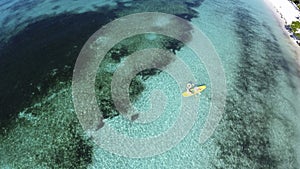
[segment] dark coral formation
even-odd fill
[[[32,20],[31,24],[6,41],[0,44],[0,65],[1,69],[0,78],[4,83],[0,83],[0,99],[1,115],[0,122],[1,150],[6,152],[8,163],[19,169],[21,164],[24,168],[42,167],[57,168],[86,168],[91,161],[92,149],[91,142],[84,135],[73,108],[70,88],[73,66],[82,46],[92,34],[102,26],[119,16],[132,12],[133,8],[143,11],[151,4],[153,11],[159,4],[148,1],[143,3],[136,1],[132,7],[128,8],[120,3],[117,9],[99,7],[97,12],[86,12],[78,14],[72,13],[65,13],[54,16],[40,16],[37,21]],[[96,80],[95,89],[99,99],[99,106],[104,113],[104,118],[111,118],[118,114],[114,110],[114,105],[111,100],[110,91],[111,72],[102,71],[100,75],[100,81]],[[118,64],[122,58],[142,47],[138,42],[146,40],[142,34],[137,41],[132,41],[131,47],[127,46],[113,48],[108,55],[109,63]],[[144,80],[160,72],[156,69],[149,69],[140,73],[133,80],[129,90],[130,96],[133,102],[145,88],[140,78]],[[178,4],[173,3],[172,13],[165,6],[158,11],[162,12],[171,13],[186,18],[194,17],[198,14],[186,5],[179,7],[182,3]],[[152,43],[152,47],[161,47],[174,52],[180,49],[182,44],[171,39],[164,38],[159,43],[147,41],[148,46]],[[24,116],[33,118],[17,117],[21,110]],[[167,61],[162,67],[168,63]]]
[[[125,114],[129,107],[129,105],[123,102],[124,99],[120,98],[117,100],[113,101],[111,95],[111,87],[111,83],[113,72],[108,72],[102,68],[109,64],[113,64],[113,66],[118,67],[118,65],[121,61],[121,59],[126,57],[137,51],[144,49],[151,48],[159,48],[168,50],[174,52],[180,49],[183,45],[182,43],[176,40],[160,35],[155,35],[155,39],[150,40],[146,38],[147,34],[143,34],[141,35],[137,35],[124,40],[119,43],[109,51],[100,65],[100,72],[97,74],[95,88],[96,86],[96,91],[97,99],[99,107],[103,114],[103,118],[111,118],[119,114],[116,108],[115,103]],[[143,82],[138,79],[147,80],[151,76],[153,76],[161,72],[163,68],[169,64],[172,60],[172,58],[165,58],[154,61],[158,63],[153,63],[157,69],[147,69],[142,71],[138,73],[136,77],[132,79],[131,84],[129,90],[129,96],[131,101],[135,101],[144,89]],[[121,84],[116,87],[124,88],[126,84]]]
[[[294,157],[291,148],[286,150],[287,152],[285,157],[280,157],[276,151],[276,147],[272,143],[272,139],[270,131],[271,123],[279,117],[276,113],[276,105],[273,104],[281,98],[279,97],[274,100],[270,100],[269,95],[276,95],[276,86],[279,84],[276,78],[279,74],[278,70],[286,70],[283,65],[286,65],[277,41],[272,35],[267,38],[258,36],[260,35],[255,28],[260,25],[256,19],[252,17],[250,13],[245,9],[241,8],[236,13],[236,20],[237,24],[236,33],[240,37],[242,46],[238,67],[239,68],[236,72],[235,89],[234,94],[227,96],[226,109],[221,125],[223,129],[218,139],[218,144],[220,148],[217,161],[213,161],[216,168],[251,168],[249,167],[269,169],[280,168],[280,165],[288,163],[286,162]],[[264,53],[258,53],[254,50],[257,44],[263,46]],[[289,145],[280,145],[284,147]]]
[[[40,98],[36,98],[34,105],[25,109],[19,117],[14,125],[6,135],[0,137],[0,147],[2,151],[6,153],[6,158],[2,158],[2,162],[6,162],[13,168],[30,168],[34,167],[51,168],[86,168],[86,166],[92,162],[92,142],[87,137],[83,135],[83,131],[74,111],[71,100],[71,90],[67,87],[71,84],[62,83],[54,88],[49,90],[49,93]]]

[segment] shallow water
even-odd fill
[[[150,2],[123,1],[119,3],[108,1],[101,3],[90,0],[88,4],[77,1],[68,2],[50,1],[31,1],[25,4],[20,1],[3,1],[0,6],[6,12],[1,17],[2,28],[0,64],[1,79],[6,80],[1,83],[1,130],[0,143],[1,167],[14,168],[30,167],[49,168],[53,167],[68,168],[76,166],[82,168],[298,168],[299,154],[299,116],[299,74],[294,60],[295,56],[272,12],[259,0],[250,1],[238,0],[225,2],[221,0],[211,1],[192,1],[195,5],[175,1],[167,6],[164,1]],[[79,123],[73,106],[71,86],[72,70],[80,50],[88,38],[103,25],[124,14],[148,11],[155,11],[155,5],[159,6],[159,12],[165,12],[191,19],[190,23],[199,28],[210,40],[218,54],[225,72],[227,95],[224,115],[212,137],[203,144],[199,144],[199,136],[207,119],[212,100],[212,81],[205,65],[186,45],[176,52],[176,56],[184,62],[195,77],[197,83],[209,86],[198,98],[200,103],[195,124],[185,137],[171,149],[162,154],[146,158],[131,158],[115,155],[97,146],[92,140],[87,138]],[[105,120],[105,124],[113,127],[119,132],[136,138],[156,136],[167,131],[180,117],[181,100],[180,92],[184,90],[185,83],[177,84],[176,79],[164,72],[151,74],[147,80],[140,79],[144,85],[144,89],[133,104],[137,109],[145,111],[150,108],[150,98],[153,90],[162,90],[167,99],[164,111],[152,122],[148,124],[133,123],[119,116]],[[133,42],[127,52],[122,53],[122,58],[131,50],[143,48],[145,44]],[[111,67],[118,65],[118,61],[108,59],[107,64]],[[99,74],[99,78],[106,82],[110,79]],[[149,41],[156,39],[150,35]],[[161,148],[150,145],[146,147]],[[112,69],[106,68],[107,73]]]

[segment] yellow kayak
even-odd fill
[[[186,91],[182,93],[182,96],[185,97],[194,96],[192,95],[198,94],[204,90],[205,88],[206,90],[206,85],[199,85],[201,86],[197,86],[192,89],[193,93],[188,92]]]

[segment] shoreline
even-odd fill
[[[278,3],[278,1],[267,0],[263,0],[267,7],[273,12],[274,16],[278,22],[278,23],[284,34],[287,38],[289,43],[292,50],[292,52],[294,52],[296,56],[295,59],[298,66],[298,70],[300,70],[300,47],[297,43],[297,41],[300,43],[300,40],[297,40],[289,36],[293,34],[288,30],[284,27],[288,24],[287,17],[290,23],[291,17],[289,16],[285,16],[283,13],[283,12],[288,13],[290,13],[285,11],[289,10],[289,11],[293,10],[299,14],[300,16],[300,13],[289,0],[284,0],[287,2],[282,1],[282,3]],[[288,10],[286,5],[289,3],[289,4],[295,8],[290,9],[289,8]],[[285,5],[285,8],[281,8],[282,4]],[[295,20],[296,22],[296,17]],[[283,4],[284,3],[286,4]]]
[[[290,37],[291,33],[285,28],[286,22],[285,18],[284,17],[278,8],[278,5],[280,8],[280,3],[276,4],[273,4],[279,1],[277,1],[275,2],[271,0],[263,0],[266,5],[272,12],[276,20],[280,27],[283,31],[284,36],[286,36],[286,42],[287,42],[290,49],[287,49],[292,51],[295,56],[296,57],[292,58],[296,63],[295,67],[299,72],[300,70],[300,47],[296,42],[296,40]],[[298,140],[300,137],[299,135],[295,135],[295,138],[293,138],[293,143],[296,143],[292,146],[295,152],[295,158],[297,162],[295,163],[299,164],[300,162],[300,144],[295,140]],[[299,131],[300,129],[300,127],[298,123],[297,122],[298,118],[294,118],[296,119],[292,120],[297,129],[294,131]],[[289,0],[283,0],[287,2],[283,2],[282,0],[282,3],[290,3],[292,8],[292,6],[295,7]],[[288,117],[288,119],[292,119],[295,117]],[[291,10],[295,10],[297,9],[293,8],[289,10]],[[294,82],[298,83],[297,82],[293,77]],[[299,85],[297,85],[298,90],[299,89]],[[298,10],[297,11],[300,15],[300,13]],[[283,10],[285,9],[282,8],[280,9]],[[288,10],[287,8],[284,10],[287,10]],[[299,90],[296,91],[300,92]],[[299,95],[299,94],[300,93],[296,94]],[[299,41],[300,43],[300,40],[298,40]],[[277,8],[276,6],[277,4]]]

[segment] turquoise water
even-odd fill
[[[46,19],[63,13],[67,14],[59,21],[68,24],[76,23],[76,19],[68,20],[74,14],[85,14],[76,16],[78,22],[83,23],[89,17],[97,21],[98,27],[86,26],[91,30],[84,35],[78,36],[81,42],[71,39],[75,43],[68,41],[68,36],[63,36],[63,29],[57,32],[53,31],[66,39],[62,45],[71,43],[70,48],[61,49],[63,52],[48,56],[33,64],[49,63],[45,69],[37,68],[27,73],[24,82],[20,81],[15,87],[29,86],[30,96],[24,98],[28,103],[16,102],[16,105],[23,105],[18,109],[4,109],[8,111],[15,111],[19,112],[8,125],[2,127],[0,141],[1,168],[68,168],[76,166],[82,168],[297,168],[300,155],[299,140],[299,126],[297,122],[299,118],[299,75],[295,61],[296,55],[271,11],[262,1],[256,0],[250,1],[242,0],[224,1],[220,0],[210,1],[188,1],[200,3],[194,7],[187,7],[180,1],[175,1],[168,5],[163,1],[152,2],[150,7],[150,2],[123,1],[122,7],[115,2],[108,1],[104,4],[91,1],[87,4],[83,5],[76,1],[67,6],[63,2],[53,1],[37,1],[22,5],[16,9],[20,8],[20,14],[13,14],[21,17],[21,13],[27,13],[28,17],[11,21],[3,26],[2,30],[6,32],[3,39],[9,39],[8,33],[13,32],[17,35],[24,25],[36,22],[33,18]],[[92,140],[87,138],[77,119],[72,100],[71,81],[71,74],[68,66],[73,67],[80,49],[89,36],[104,24],[124,14],[147,11],[155,11],[155,5],[159,6],[159,11],[172,13],[182,17],[190,17],[190,22],[201,30],[211,42],[219,56],[225,72],[227,95],[224,115],[214,134],[203,144],[199,144],[199,137],[209,112],[212,97],[211,80],[204,63],[186,45],[176,52],[176,56],[184,62],[195,77],[197,83],[207,84],[208,88],[197,98],[200,104],[197,110],[197,119],[192,128],[184,138],[171,149],[162,154],[145,158],[129,158],[113,154],[97,146]],[[150,98],[153,90],[163,91],[167,101],[164,109],[153,122],[146,124],[132,123],[121,116],[105,119],[105,124],[114,127],[118,132],[137,138],[155,136],[167,131],[180,116],[181,100],[195,98],[181,98],[180,92],[186,89],[184,83],[177,84],[176,79],[164,72],[149,76],[148,80],[142,80],[145,89],[140,93],[137,101],[133,104],[138,109],[146,112],[150,107]],[[84,12],[91,11],[105,10],[99,7],[107,4],[111,5],[109,9],[117,10],[109,14],[88,15]],[[13,66],[5,66],[1,72],[13,73],[15,60],[7,62],[3,61],[2,65],[9,63]],[[35,76],[38,80],[32,80],[28,77],[41,69],[41,76]],[[0,63],[7,56],[16,57],[9,51],[0,56]],[[10,86],[8,77],[7,83],[0,88],[4,93],[6,87]],[[108,60],[108,65],[113,67],[119,62]],[[35,9],[28,13],[24,11],[25,6]],[[11,2],[0,6],[5,9],[14,3]],[[133,42],[134,50],[143,45]],[[64,54],[63,59],[54,60],[60,54]],[[104,19],[96,20],[100,16],[108,16]],[[30,66],[20,66],[21,71]],[[1,101],[1,106],[8,102]],[[55,22],[59,17],[49,21]],[[34,46],[40,46],[42,50],[42,43]],[[39,55],[38,51],[31,55]],[[31,27],[26,27],[29,33]],[[103,81],[109,81],[106,76]],[[82,32],[78,27],[79,31],[70,34]],[[48,86],[43,83],[51,82]],[[3,40],[1,46],[6,45]],[[59,49],[58,45],[52,49]],[[17,29],[15,24],[21,27]],[[6,15],[10,16],[9,10]],[[70,78],[60,78],[66,76]]]

